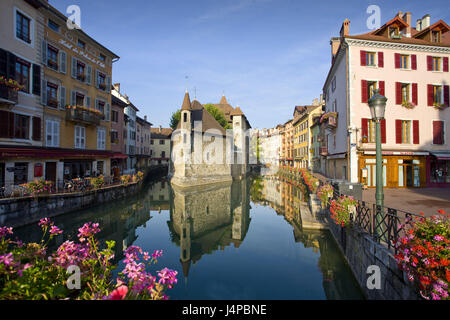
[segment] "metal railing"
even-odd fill
[[[60,179],[53,181],[50,189],[46,194],[59,194],[70,193],[85,192],[96,189],[89,178],[76,178],[74,179]],[[8,198],[12,198],[28,196],[30,195],[27,192],[27,188],[21,184],[17,184],[12,181],[4,181],[0,186],[0,199]],[[100,187],[104,187],[123,184],[120,179],[112,176],[104,176],[104,184]]]
[[[398,240],[405,235],[406,226],[410,225],[414,217],[420,218],[420,215],[384,206],[382,207],[373,203],[356,199],[355,211],[350,212],[350,222],[352,226],[370,235],[372,239],[378,243],[385,245],[389,249],[397,253],[396,247],[395,245]],[[328,200],[327,209],[329,209],[332,201],[346,195],[334,189],[333,194],[333,198]],[[315,176],[319,181],[319,186],[330,184]]]
[[[416,214],[384,206],[382,207],[370,202],[355,199],[356,201],[355,209],[350,214],[350,222],[353,227],[358,229],[363,232],[367,233],[376,242],[384,245],[389,249],[397,253],[395,244],[401,237],[405,236],[407,226],[411,225],[415,217],[419,218],[423,216]],[[329,199],[326,209],[329,211],[332,201],[346,195],[334,189],[333,197]],[[331,184],[330,181],[326,181],[315,175],[313,176],[319,180],[320,187],[326,184]],[[303,181],[298,173],[292,172],[295,179]]]

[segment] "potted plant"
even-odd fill
[[[331,217],[334,220],[335,224],[339,225],[343,227],[349,226],[351,221],[351,215],[355,214],[356,209],[356,205],[357,201],[352,197],[343,195],[339,198],[337,200],[333,200],[330,207]]]
[[[368,143],[368,137],[366,136],[362,136],[361,141],[363,143]]]
[[[398,253],[395,256],[399,268],[405,272],[408,279],[415,284],[421,297],[427,300],[450,300],[449,294],[450,274],[449,264],[450,248],[450,222],[444,210],[438,210],[441,216],[424,217],[421,211],[422,217],[417,216],[413,219],[409,216],[404,223],[398,227],[405,234],[394,243]]]
[[[441,110],[445,108],[446,107],[448,107],[444,104],[439,103],[435,102],[434,102],[433,104],[433,108],[434,107],[437,109]]]
[[[331,185],[327,184],[327,185],[320,186],[317,191],[317,195],[319,198],[321,202],[322,207],[325,208],[327,207],[328,201],[330,199],[333,197],[333,188]]]

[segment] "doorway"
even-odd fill
[[[420,160],[403,159],[398,159],[398,187],[420,187],[420,166],[419,168]]]
[[[52,181],[55,185],[56,181],[56,166],[57,168],[56,162],[46,162],[45,165],[45,180],[50,181]]]

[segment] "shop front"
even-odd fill
[[[430,152],[430,156],[427,157],[427,186],[432,187],[450,187],[450,153],[444,153]]]
[[[391,188],[415,188],[427,186],[427,160],[428,152],[405,152],[383,151],[383,181],[384,187]],[[376,188],[376,155],[374,151],[366,151],[359,156],[359,182],[370,188]]]

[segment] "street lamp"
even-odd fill
[[[372,118],[376,123],[376,196],[375,194],[377,208],[376,213],[376,219],[378,227],[377,226],[376,231],[377,235],[380,235],[382,231],[381,225],[384,202],[383,185],[383,178],[381,138],[381,120],[384,119],[387,98],[379,94],[379,90],[375,89],[371,98],[370,98],[368,102],[371,113]]]

